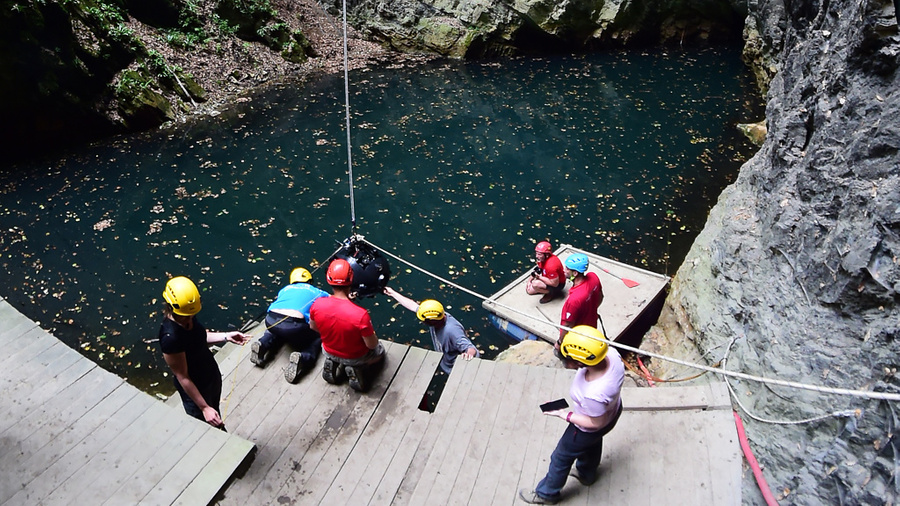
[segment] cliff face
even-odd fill
[[[547,51],[582,51],[605,47],[621,47],[628,44],[686,43],[700,41],[720,41],[736,37],[744,14],[738,5],[733,6],[725,0],[669,0],[665,1],[585,0],[518,0],[511,2],[497,2],[486,0],[432,0],[425,2],[385,0],[363,0],[351,3],[349,16],[363,35],[388,47],[401,51],[426,52],[454,58],[478,58]],[[341,0],[332,0],[332,13],[339,14]]]
[[[727,356],[727,368],[763,376],[843,388],[897,392],[898,306],[900,283],[900,171],[898,167],[900,88],[896,71],[900,42],[893,3],[838,0],[829,2],[752,3],[746,33],[756,33],[769,58],[765,68],[777,67],[767,95],[768,138],[756,156],[743,167],[737,181],[724,192],[674,281],[661,328],[655,329],[661,342],[676,342],[683,333],[714,361]],[[776,425],[747,420],[749,435],[773,491],[787,503],[810,504],[866,504],[897,503],[898,452],[893,433],[898,422],[896,406],[882,402],[738,382],[738,398],[756,415],[771,420],[797,420],[850,409],[855,414],[802,425]],[[744,497],[759,502],[749,482]]]

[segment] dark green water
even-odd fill
[[[378,246],[482,295],[489,295],[529,268],[535,241],[548,238],[673,275],[717,197],[755,150],[735,129],[735,124],[762,118],[761,104],[736,49],[695,52],[639,52],[370,70],[351,73],[352,133],[357,231]],[[170,275],[186,275],[199,282],[205,307],[198,317],[209,328],[225,331],[263,312],[293,266],[323,262],[351,232],[341,75],[302,86],[281,85],[213,119],[171,131],[90,147],[55,160],[3,168],[0,178],[0,296],[87,356],[149,391],[171,389],[157,345],[142,342],[156,337],[163,285]],[[395,288],[415,298],[437,297],[469,328],[477,346],[490,358],[509,344],[490,327],[479,300],[392,260]],[[381,337],[430,345],[414,315],[380,297],[365,300]],[[313,280],[325,288],[321,270]]]

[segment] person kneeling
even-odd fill
[[[384,360],[385,351],[374,331],[368,311],[352,302],[349,295],[352,287],[353,272],[348,260],[338,258],[331,262],[326,274],[326,280],[332,288],[333,296],[316,299],[310,310],[311,328],[320,333],[324,357],[323,377],[328,383],[339,384],[346,374],[351,389],[362,392],[368,390],[377,368]]]

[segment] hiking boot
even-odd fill
[[[316,361],[316,357],[310,353],[306,352],[300,352],[299,363],[301,372],[305,372],[311,370],[315,365]]]
[[[338,384],[338,381],[340,374],[339,364],[335,361],[329,358],[325,358],[322,373],[323,379],[327,382],[331,384]]]
[[[585,486],[589,486],[596,482],[600,474],[596,473],[592,477],[587,477],[583,475],[579,472],[577,468],[573,467],[570,472],[569,475],[577,479],[581,484]]]
[[[251,348],[250,361],[258,367],[264,367],[268,350],[266,347],[264,347],[260,341],[256,341],[252,343]]]
[[[545,498],[537,494],[534,490],[530,490],[526,488],[519,489],[519,495],[522,500],[527,503],[532,504],[555,504],[560,501],[558,499],[554,500]]]
[[[290,356],[288,364],[284,371],[285,380],[289,383],[294,384],[297,380],[301,372],[301,353],[297,352],[293,352]]]
[[[363,368],[348,366],[345,369],[348,379],[349,386],[354,390],[360,392],[364,392],[367,390],[368,386],[365,380]]]
[[[554,297],[552,293],[547,293],[543,295],[539,301],[540,304],[544,304],[548,303],[554,299]]]

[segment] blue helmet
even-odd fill
[[[575,253],[567,257],[564,263],[565,267],[583,274],[587,271],[589,261],[587,255],[580,253]]]

